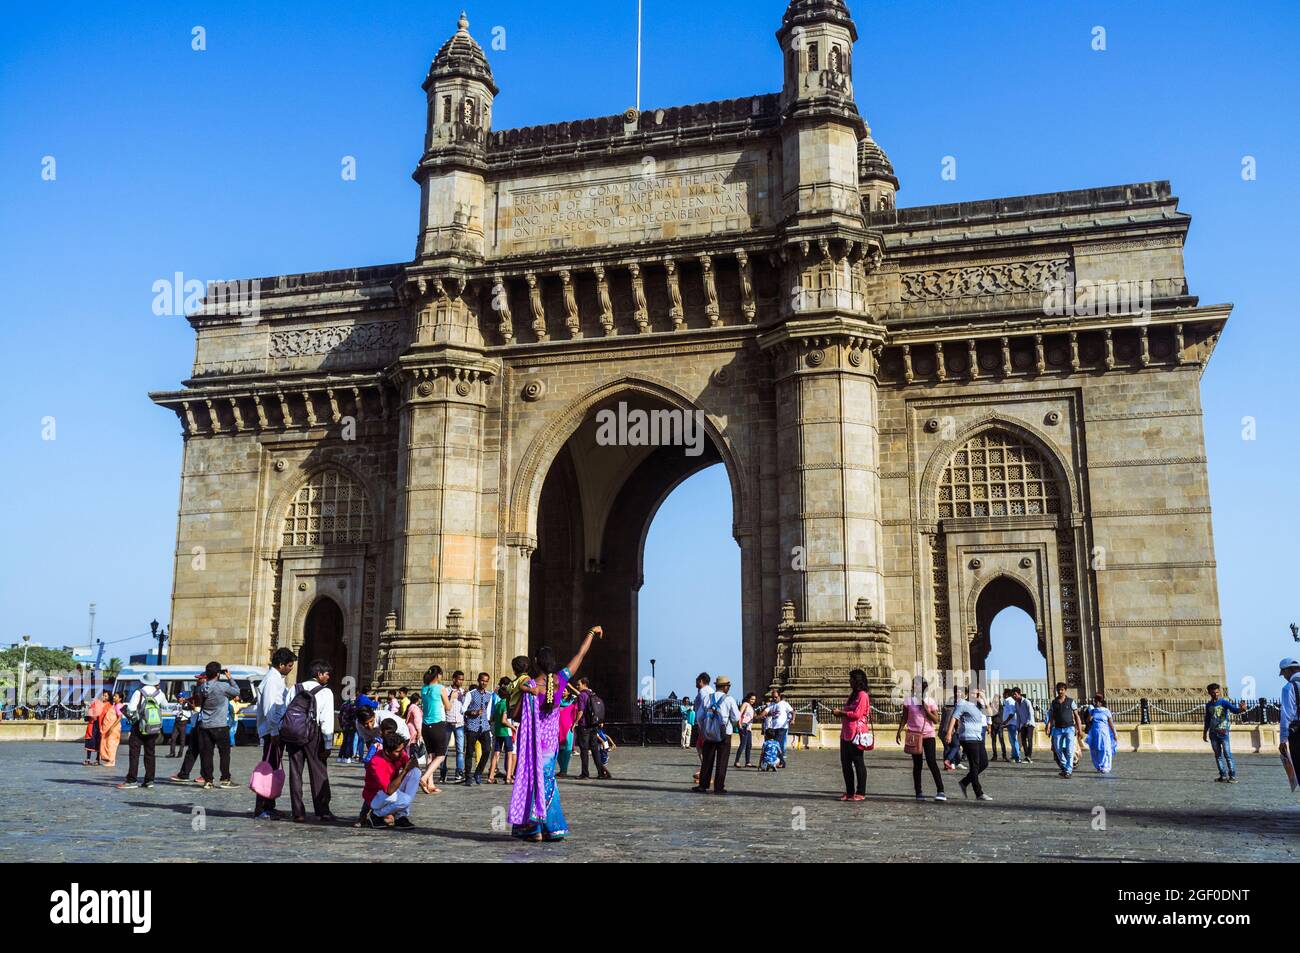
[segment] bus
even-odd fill
[[[173,729],[175,714],[178,709],[177,696],[183,692],[193,693],[199,675],[203,673],[204,665],[129,665],[121,669],[111,691],[121,693],[124,704],[142,684],[141,677],[147,672],[152,672],[159,677],[159,686],[168,701],[163,707],[163,735],[168,737]],[[229,665],[228,669],[233,680],[240,690],[240,702],[243,706],[237,717],[236,744],[243,740],[256,743],[256,703],[267,669],[255,666]],[[129,733],[129,721],[123,719],[123,734]]]

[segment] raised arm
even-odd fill
[[[594,638],[598,637],[603,639],[603,630],[601,626],[597,625],[588,630],[576,654],[570,661],[567,666],[570,678],[575,676],[591,645]]]

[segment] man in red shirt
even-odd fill
[[[414,828],[408,816],[410,806],[418,789],[419,776],[418,763],[410,758],[406,750],[406,741],[394,732],[385,732],[382,742],[382,749],[376,752],[367,763],[362,793],[363,803],[359,817],[354,827],[384,827]]]

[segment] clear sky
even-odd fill
[[[174,416],[148,403],[146,391],[178,386],[193,358],[193,338],[183,318],[154,316],[152,283],[177,272],[202,279],[256,276],[409,260],[414,248],[419,195],[410,175],[419,155],[424,118],[422,80],[433,53],[454,30],[460,5],[443,3],[149,3],[9,5],[0,42],[0,340],[7,380],[0,390],[0,483],[7,526],[0,556],[0,646],[27,632],[44,645],[85,642],[88,602],[98,603],[97,634],[126,640],[167,619],[181,444]],[[1278,657],[1296,650],[1286,624],[1300,616],[1296,603],[1297,339],[1294,245],[1300,141],[1295,118],[1300,5],[1289,2],[892,3],[859,1],[855,81],[858,103],[903,180],[899,204],[918,205],[1168,178],[1194,219],[1185,257],[1192,290],[1205,303],[1232,301],[1237,308],[1202,384],[1227,661],[1232,685],[1251,675],[1272,694]],[[472,32],[487,49],[500,90],[494,120],[497,128],[617,113],[633,103],[634,0],[579,0],[557,5],[500,1],[468,5]],[[688,481],[666,502],[652,529],[641,602],[642,657],[659,657],[660,689],[683,689],[699,667],[739,669],[738,551],[731,537],[726,482],[716,467]],[[775,91],[782,75],[775,33],[785,0],[646,0],[643,106],[657,107]],[[957,157],[956,181],[939,177],[944,156]],[[339,176],[343,156],[356,157],[356,181]],[[1258,177],[1242,181],[1244,156],[1256,158]],[[138,638],[109,647],[114,655],[145,647]],[[207,50],[191,49],[193,27],[204,27]],[[1106,30],[1106,50],[1091,49],[1096,26]],[[1255,420],[1255,440],[1242,439],[1244,417]],[[41,177],[47,155],[56,162],[53,182]]]

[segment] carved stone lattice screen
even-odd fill
[[[286,546],[309,546],[369,542],[372,518],[365,490],[346,474],[334,469],[326,469],[316,474],[298,490],[286,512],[281,542]]]
[[[956,452],[944,472],[939,487],[938,514],[940,518],[1053,514],[1061,511],[1060,491],[1051,469],[1035,448],[1008,432],[993,430],[975,436]]]

